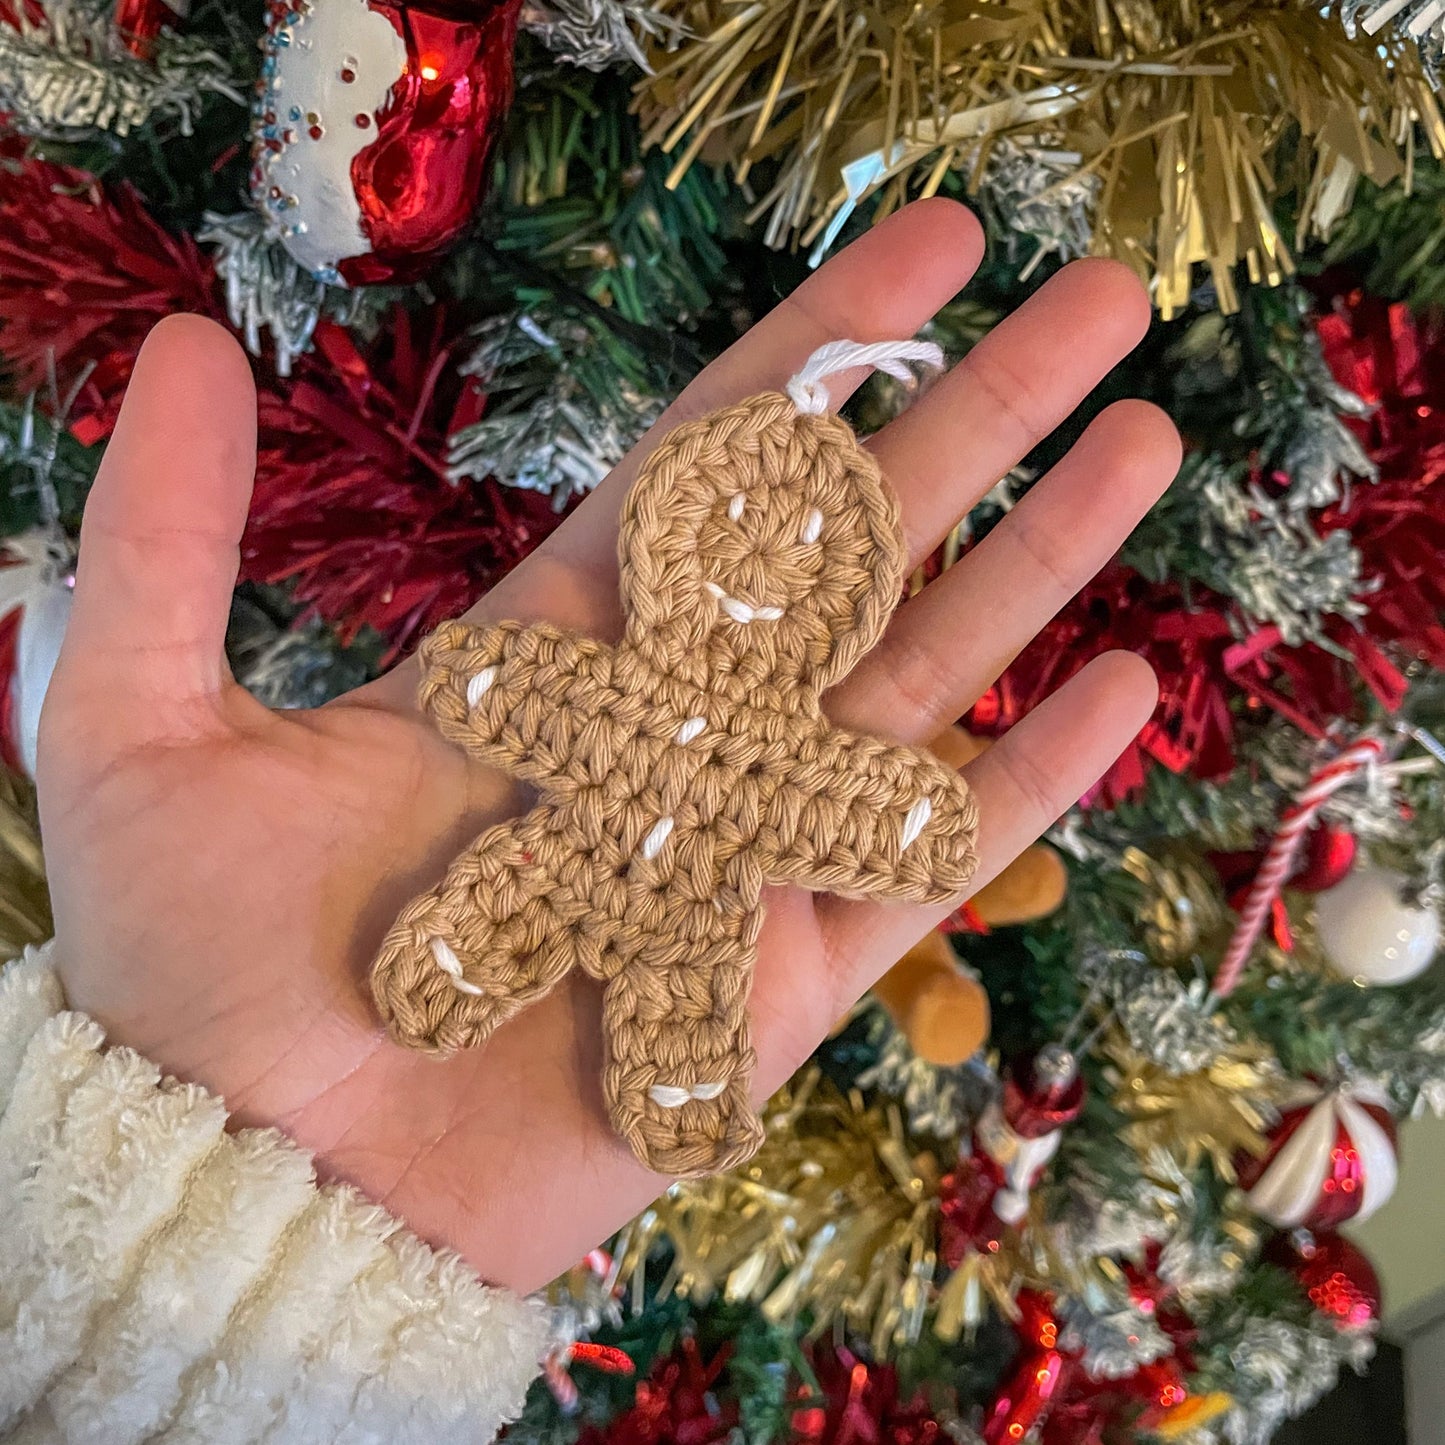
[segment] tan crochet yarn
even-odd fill
[[[837,729],[824,717],[819,700],[879,638],[901,589],[904,552],[895,500],[845,422],[817,411],[817,386],[793,384],[793,395],[763,394],[676,429],[653,455],[627,497],[619,542],[625,639],[614,647],[543,624],[444,625],[424,644],[421,700],[447,736],[484,761],[537,785],[542,799],[526,816],[488,829],[394,924],[373,967],[373,993],[392,1034],[405,1044],[446,1053],[478,1043],[577,967],[604,983],[605,1097],[615,1129],[647,1166],[686,1177],[726,1169],[751,1155],[762,1139],[748,1090],[754,1062],[746,1012],[766,881],[843,894],[940,903],[960,895],[975,869],[976,804],[959,775],[926,752]]]

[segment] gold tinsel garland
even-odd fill
[[[40,943],[51,936],[53,927],[38,826],[34,785],[24,777],[0,765],[0,959],[16,958],[27,945]]]
[[[1271,214],[1289,138],[1302,136],[1288,179],[1302,194],[1295,245],[1326,232],[1347,207],[1361,175],[1382,183],[1409,172],[1419,134],[1437,155],[1445,155],[1445,123],[1416,49],[1410,41],[1350,39],[1338,18],[1300,0],[1162,0],[930,0],[862,5],[855,0],[661,0],[657,8],[689,38],[649,55],[655,72],[638,84],[647,142],[675,156],[674,184],[696,160],[731,164],[739,184],[755,183],[754,168],[768,162],[768,185],[752,212],[774,246],[796,241],[822,254],[852,210],[868,201],[883,215],[913,194],[932,195],[952,169],[979,184],[1004,137],[1064,167],[1058,187],[1087,175],[1098,186],[1091,245],[1155,283],[1156,303],[1166,317],[1185,304],[1195,262],[1207,263],[1224,309],[1236,306],[1233,268],[1243,262],[1251,280],[1276,283],[1293,270],[1290,247]]]
[[[1233,1183],[1236,1160],[1242,1154],[1261,1156],[1268,1146],[1265,1134],[1282,1079],[1277,1066],[1261,1052],[1238,1045],[1198,1072],[1178,1075],[1138,1055],[1117,1036],[1106,1043],[1115,1106],[1131,1120],[1122,1138],[1145,1159],[1156,1153],[1169,1156],[1187,1175],[1207,1158],[1218,1177]]]
[[[813,1338],[840,1324],[868,1338],[880,1357],[919,1338],[935,1307],[934,1288],[949,1272],[936,1257],[939,1181],[946,1168],[929,1152],[913,1151],[896,1108],[865,1104],[855,1091],[845,1096],[810,1067],[774,1096],[764,1112],[767,1141],[747,1166],[728,1174],[676,1184],[617,1238],[615,1272],[635,1300],[674,1293],[700,1304],[715,1298],[755,1304],[770,1322],[796,1324],[806,1317]],[[1007,1249],[972,1262],[968,1271],[955,1275],[955,1296],[967,1281],[969,1299],[949,1297],[942,1312],[960,1327],[977,1323],[987,1301],[1010,1310],[1020,1265]],[[668,1273],[656,1281],[647,1279],[648,1254],[663,1241],[672,1247]]]

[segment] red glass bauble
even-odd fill
[[[1278,1237],[1266,1251],[1265,1258],[1289,1271],[1298,1281],[1316,1309],[1344,1330],[1368,1329],[1379,1322],[1382,1311],[1382,1293],[1378,1276],[1367,1256],[1354,1244],[1339,1234],[1299,1231]]]
[[[938,1239],[940,1259],[950,1269],[956,1269],[971,1251],[992,1252],[998,1250],[1001,1225],[992,1207],[992,1201],[1004,1182],[1000,1169],[986,1154],[976,1154],[960,1158],[956,1167],[940,1181]]]
[[[1297,865],[1287,884],[1290,889],[1305,892],[1321,892],[1336,887],[1352,869],[1358,850],[1357,837],[1341,826],[1322,822],[1312,829],[1305,838]]]
[[[1283,1112],[1277,1125],[1269,1132],[1267,1152],[1261,1157],[1242,1156],[1237,1162],[1238,1178],[1253,1210],[1281,1229],[1332,1230],[1347,1220],[1368,1218],[1392,1195],[1397,1179],[1397,1147],[1395,1125],[1382,1099],[1340,1088]]]
[[[1075,1120],[1083,1109],[1086,1086],[1073,1055],[1058,1045],[1049,1045],[1032,1058],[1014,1065],[1010,1070],[1004,1086],[1003,1112],[1006,1122],[1018,1135],[1028,1139],[1040,1138],[1063,1128]]]
[[[189,15],[189,0],[116,0],[113,21],[117,36],[130,52],[143,59],[150,57],[154,49],[154,44],[162,29],[175,27]]]
[[[277,0],[270,0],[254,133],[252,198],[294,259],[310,273],[332,283],[358,284],[412,280],[461,234],[482,195],[490,152],[512,98],[514,47],[520,0]]]

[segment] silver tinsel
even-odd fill
[[[1178,1230],[1164,1243],[1157,1270],[1159,1277],[1178,1291],[1187,1301],[1230,1293],[1237,1288],[1244,1263],[1243,1257],[1238,1251],[1221,1249],[1218,1239],[1201,1240]]]
[[[1439,67],[1445,55],[1445,10],[1434,0],[1343,0],[1338,9],[1347,32],[1353,37],[1360,31],[1368,38],[1390,30],[1418,41],[1423,57],[1431,67]]]
[[[1141,1367],[1172,1354],[1173,1343],[1154,1318],[1129,1301],[1100,1301],[1092,1303],[1070,1295],[1059,1300],[1058,1311],[1063,1328],[1060,1337],[1060,1348],[1080,1354],[1087,1374],[1094,1379],[1118,1380],[1130,1377]]]
[[[1299,1416],[1332,1388],[1344,1364],[1361,1371],[1374,1353],[1374,1337],[1369,1331],[1340,1330],[1323,1319],[1316,1327],[1299,1327],[1278,1319],[1252,1317],[1244,1322],[1239,1343],[1229,1352],[1233,1369],[1228,1386],[1236,1405],[1220,1420],[1204,1429],[1203,1438],[1235,1445],[1268,1445],[1285,1420]]]
[[[859,1087],[876,1090],[899,1103],[912,1134],[954,1142],[968,1137],[990,1099],[998,1093],[998,1076],[983,1063],[971,1061],[953,1068],[938,1067],[918,1057],[905,1036],[881,1007],[870,1010],[868,1041],[878,1050],[877,1060],[857,1077]]]
[[[1417,1084],[1418,1091],[1412,1112],[1416,1118],[1428,1112],[1438,1118],[1445,1117],[1445,1023],[1431,1030],[1416,1040],[1416,1048],[1423,1057],[1422,1063],[1426,1065]]]
[[[479,422],[455,432],[449,440],[448,475],[454,480],[494,477],[508,485],[549,494],[559,511],[572,497],[593,490],[661,413],[663,400],[634,389],[599,361],[597,337],[585,323],[566,317],[542,319],[526,313],[492,320],[479,330],[480,343],[460,371],[477,379],[488,395],[488,412]]]
[[[990,148],[983,180],[984,199],[1007,225],[1011,255],[1019,250],[1018,241],[1031,249],[1021,276],[1026,277],[1048,255],[1066,262],[1089,254],[1092,237],[1092,212],[1101,184],[1096,174],[1079,174],[1082,158],[1076,154],[1037,149],[1004,137]]]
[[[1194,1188],[1172,1157],[1158,1151],[1147,1156],[1136,1177],[1124,1188],[1116,1178],[1101,1179],[1076,1162],[1073,1170],[1060,1184],[1061,1211],[1053,1222],[1048,1247],[1050,1257],[1077,1273],[1084,1273],[1100,1258],[1140,1259],[1148,1244],[1168,1240],[1193,1209]]]
[[[639,37],[682,34],[680,27],[640,0],[529,0],[522,10],[520,25],[560,58],[585,70],[600,71],[615,65],[629,64],[651,73]]]
[[[1341,499],[1352,478],[1374,481],[1378,472],[1355,433],[1343,422],[1345,416],[1362,417],[1369,415],[1372,407],[1326,374],[1316,385],[1327,394],[1327,405],[1309,410],[1281,449],[1278,463],[1290,478],[1290,486],[1282,500],[1284,505],[1296,511],[1324,508]],[[1319,339],[1311,334],[1305,343],[1317,351]]]
[[[1186,983],[1172,969],[1157,966],[1138,954],[1108,954],[1097,968],[1118,1022],[1134,1051],[1175,1075],[1195,1074],[1209,1067],[1238,1040],[1236,1034],[1207,1004],[1208,985],[1202,977]]]
[[[238,598],[233,606],[226,648],[236,680],[266,706],[277,709],[314,708],[359,686],[369,677],[365,661],[343,649],[322,622],[312,621],[289,628],[276,623],[263,612]]]
[[[1337,529],[1321,537],[1302,510],[1267,495],[1257,486],[1242,489],[1231,469],[1214,458],[1204,457],[1196,464],[1191,481],[1208,504],[1201,510],[1201,545],[1212,557],[1216,586],[1237,600],[1252,619],[1277,625],[1286,645],[1294,646],[1306,640],[1323,641],[1322,627],[1329,617],[1359,618],[1367,610],[1360,598],[1373,588],[1361,575],[1361,560],[1346,529]]]
[[[222,57],[202,44],[168,33],[161,35],[153,59],[141,60],[127,51],[115,32],[112,6],[73,0],[49,0],[44,23],[30,24],[22,4],[17,28],[0,23],[0,112],[8,112],[21,133],[48,139],[75,140],[97,129],[123,136],[158,115],[174,118],[183,134],[189,134],[204,94],[215,92],[243,106]]]
[[[277,374],[289,377],[294,359],[309,350],[316,325],[323,315],[345,326],[352,326],[380,304],[373,288],[352,289],[321,282],[294,261],[279,240],[269,235],[262,216],[245,210],[229,217],[207,212],[196,239],[214,247],[214,267],[224,283],[228,315],[233,325],[242,332],[248,350],[259,357],[266,332],[272,337]]]

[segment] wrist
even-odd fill
[[[108,1047],[99,1024],[68,1009],[47,948],[32,951],[0,974],[0,1248],[8,1264],[0,1287],[0,1320],[16,1320],[15,1335],[0,1354],[0,1434],[23,1414],[46,1412],[70,1438],[121,1442],[166,1428],[167,1438],[224,1441],[329,1439],[340,1426],[360,1421],[388,1441],[486,1441],[518,1410],[549,1343],[549,1314],[540,1303],[481,1285],[454,1254],[432,1250],[351,1188],[317,1185],[309,1156],[272,1129],[230,1129],[224,1104],[199,1086],[177,1084],[132,1048]]]

